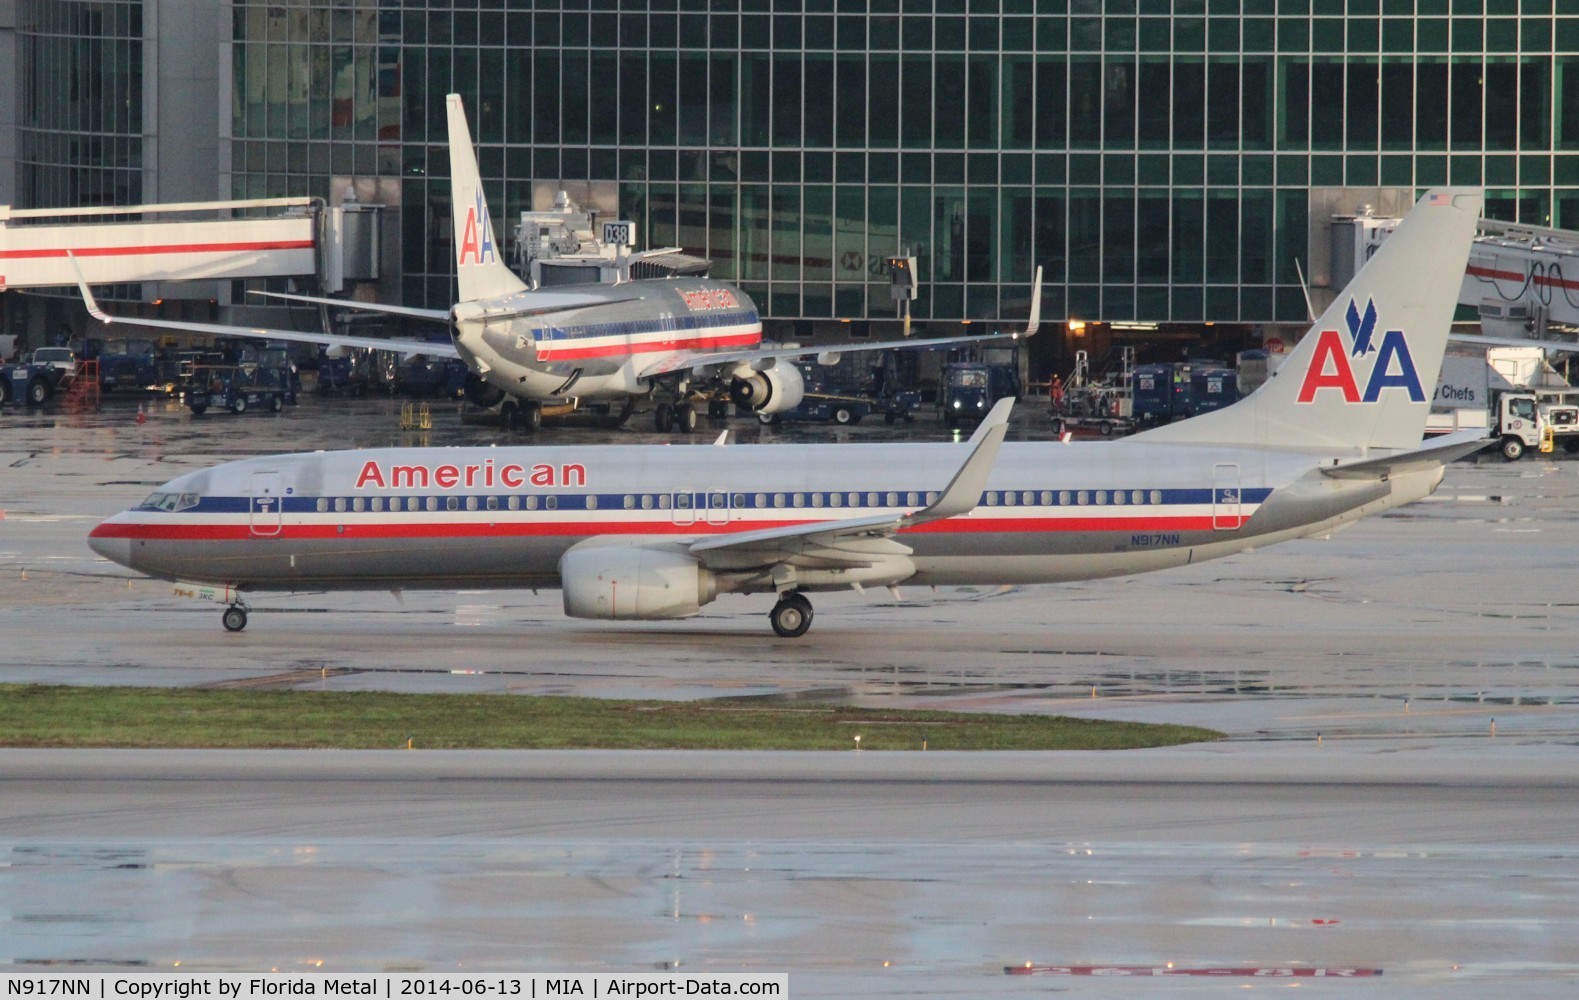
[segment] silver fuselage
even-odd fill
[[[597,400],[644,394],[648,389],[642,374],[652,364],[677,355],[754,348],[761,344],[761,320],[751,299],[730,284],[694,278],[644,280],[615,285],[560,286],[546,292],[522,292],[456,307],[454,341],[457,352],[485,381],[513,396],[549,402],[568,399]],[[512,311],[534,309],[539,302],[560,293],[607,301],[544,316],[510,317]]]
[[[610,445],[447,449],[389,449],[281,455],[229,463],[171,480],[145,503],[107,520],[92,533],[91,547],[109,559],[152,576],[262,590],[558,587],[560,557],[575,543],[598,537],[679,542],[715,534],[918,509],[945,486],[964,452],[949,444],[692,446],[678,462],[674,449]],[[899,533],[894,539],[913,551],[914,584],[992,584],[1068,581],[1142,572],[1214,558],[1290,538],[1322,534],[1366,516],[1431,494],[1443,475],[1440,467],[1378,479],[1331,479],[1318,471],[1340,455],[1136,442],[1081,444],[1006,444],[975,511]]]

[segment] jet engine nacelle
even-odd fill
[[[592,539],[573,546],[559,560],[564,612],[571,617],[610,620],[648,620],[681,618],[698,614],[699,608],[716,598],[716,576],[683,550],[611,540]]]
[[[731,377],[729,392],[731,400],[739,406],[763,414],[781,413],[795,408],[804,398],[804,383],[799,369],[791,363],[781,363],[760,372],[745,366],[735,371]]]

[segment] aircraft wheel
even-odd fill
[[[813,618],[813,611],[810,601],[799,592],[791,592],[782,596],[770,613],[770,622],[776,634],[781,637],[792,638],[804,635],[809,628]]]
[[[38,406],[46,402],[51,394],[51,388],[48,382],[43,378],[35,378],[28,383],[26,394],[26,400],[29,405]]]
[[[247,402],[244,396],[237,396],[235,400],[231,405],[230,409],[237,414],[241,414],[245,412],[247,408]]]
[[[698,421],[696,409],[690,405],[684,404],[675,408],[675,422],[678,430],[684,434],[691,434],[697,429]]]
[[[246,610],[238,606],[230,606],[222,613],[222,623],[225,629],[230,632],[240,632],[246,627],[248,619]]]
[[[725,419],[728,415],[728,402],[721,400],[714,399],[709,401],[707,414],[710,419]]]
[[[522,419],[518,402],[514,400],[505,400],[500,406],[500,416],[505,427],[511,431],[518,431],[522,429]]]
[[[654,413],[655,428],[658,433],[666,433],[670,431],[674,422],[674,409],[669,403],[658,403],[655,408]]]
[[[518,408],[520,428],[529,434],[536,433],[542,427],[542,410],[540,405],[530,402],[523,404]]]
[[[1509,462],[1518,461],[1524,454],[1526,449],[1522,440],[1513,436],[1504,437],[1500,450],[1503,456]]]

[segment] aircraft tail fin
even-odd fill
[[[1148,440],[1270,447],[1409,450],[1420,445],[1483,200],[1480,189],[1440,188],[1429,190],[1320,317],[1267,383],[1235,405],[1134,436]]]
[[[460,301],[474,301],[526,290],[526,286],[504,262],[503,246],[497,239],[484,193],[470,132],[460,95],[452,93],[446,96],[452,199],[453,233]]]

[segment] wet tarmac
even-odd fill
[[[435,407],[430,432],[399,430],[399,400],[309,400],[282,415],[194,416],[161,402],[137,425],[133,401],[111,399],[97,415],[0,410],[0,681],[573,694],[694,699],[723,696],[1188,722],[1222,729],[1231,739],[1207,750],[1108,755],[1095,776],[1065,784],[1046,774],[1085,765],[983,756],[962,770],[870,781],[816,780],[826,762],[785,777],[757,758],[733,756],[731,781],[710,778],[711,755],[657,755],[682,773],[644,780],[649,755],[570,755],[596,772],[550,782],[465,780],[491,765],[437,754],[398,754],[361,798],[354,754],[305,756],[293,785],[205,755],[0,754],[0,961],[256,969],[320,959],[341,971],[452,967],[650,970],[670,961],[722,971],[787,969],[796,995],[973,995],[1115,988],[1095,971],[1235,968],[1235,988],[1294,982],[1242,974],[1258,968],[1385,969],[1383,980],[1296,981],[1324,992],[1430,996],[1446,988],[1536,996],[1579,986],[1573,931],[1579,801],[1564,784],[1579,758],[1579,461],[1456,464],[1436,497],[1337,534],[1164,574],[1053,587],[917,590],[820,596],[814,630],[792,643],[771,638],[764,599],[725,597],[688,622],[602,624],[564,619],[556,592],[260,595],[246,633],[223,634],[214,605],[188,603],[93,556],[82,541],[91,526],[179,473],[244,455],[353,446],[510,442],[499,428],[461,424],[450,407]],[[771,428],[730,420],[738,440],[948,438],[942,425]],[[1220,995],[1221,979],[1125,975],[1126,991]],[[712,443],[706,423],[693,440],[625,430],[617,438],[682,447]],[[1044,415],[1020,406],[1013,437],[1051,436]],[[572,429],[543,440],[588,445],[612,433]],[[508,767],[529,773],[544,756],[497,755]],[[452,771],[425,775],[412,760],[457,759]],[[1029,962],[1039,975],[1005,977],[1002,966]],[[1357,793],[1347,779],[1383,775]]]

